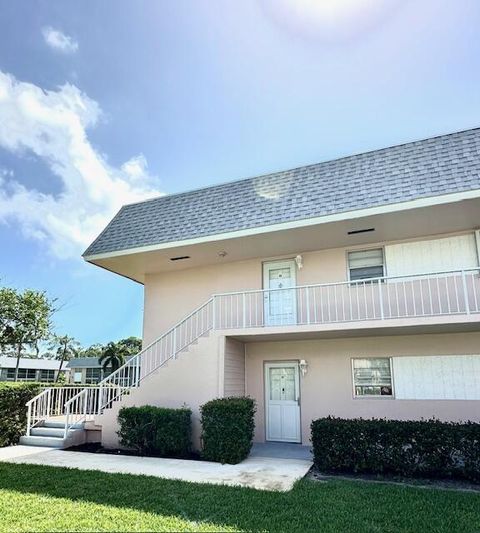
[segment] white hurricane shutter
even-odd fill
[[[393,357],[392,362],[395,387],[395,398],[400,399],[427,400],[480,400],[480,355],[456,355],[452,356],[419,356]]]
[[[430,240],[389,245],[385,245],[385,257],[388,276],[399,276],[451,270],[459,270],[465,268],[474,268],[478,266],[478,261],[475,238],[475,234],[470,234]]]

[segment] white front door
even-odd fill
[[[298,363],[294,362],[284,362],[280,363],[266,363],[265,368],[266,416],[266,441],[301,442],[300,429],[300,405],[299,382],[299,370]]]
[[[296,286],[296,274],[294,261],[277,261],[279,262],[264,263],[264,303],[265,325],[288,325],[296,323],[296,296],[295,289],[289,289]]]

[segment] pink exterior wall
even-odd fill
[[[349,418],[360,417],[384,417],[396,419],[415,419],[436,417],[442,420],[470,420],[480,422],[479,401],[443,400],[400,400],[386,397],[371,399],[353,397],[351,357],[370,357],[420,355],[457,355],[480,354],[480,331],[471,333],[408,335],[401,336],[293,341],[259,342],[246,343],[246,393],[257,400],[256,430],[255,440],[262,443],[265,439],[264,363],[269,361],[306,359],[308,363],[308,372],[300,381],[302,442],[308,445],[310,433],[310,424],[313,419],[330,415]]]
[[[197,343],[192,345],[178,355],[177,359],[168,361],[166,365],[151,374],[144,380],[139,388],[134,389],[119,402],[114,403],[112,408],[106,410],[96,418],[95,422],[102,427],[102,444],[107,448],[119,448],[119,443],[117,432],[119,428],[117,421],[118,412],[121,407],[152,405],[161,407],[178,408],[186,406],[192,410],[192,441],[195,449],[199,449],[201,429],[200,422],[200,406],[211,399],[223,396],[223,361],[225,341],[224,337],[212,334],[209,336],[200,338]]]

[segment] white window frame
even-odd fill
[[[352,396],[354,400],[370,399],[387,400],[391,400],[395,399],[395,389],[394,380],[393,365],[392,356],[381,356],[383,355],[375,356],[372,355],[368,356],[356,356],[351,358],[351,376],[352,392]],[[367,359],[389,359],[392,394],[390,395],[357,395],[355,389],[354,361],[359,360],[364,360]]]
[[[347,280],[353,284],[357,283],[368,282],[371,280],[377,278],[366,278],[355,280],[351,280],[350,269],[349,254],[353,252],[365,252],[373,250],[381,250],[382,254],[383,277],[387,277],[387,271],[385,251],[385,247],[381,245],[375,245],[377,246],[363,247],[355,248],[346,250],[345,258],[346,264],[347,276]]]

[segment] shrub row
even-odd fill
[[[311,425],[315,466],[322,472],[385,474],[393,474],[412,477],[457,478],[480,482],[480,424],[469,423],[441,422],[435,419],[423,421],[403,421],[379,419],[343,419],[328,417],[313,421]]]
[[[16,444],[21,436],[25,434],[27,422],[27,409],[25,404],[42,390],[40,384],[36,383],[20,383],[2,382],[0,385],[0,447]]]
[[[142,455],[150,455],[168,457],[187,457],[191,450],[191,412],[188,408],[172,409],[149,406],[141,407],[125,407],[120,410],[118,418],[120,429],[118,433],[121,445],[133,450]],[[202,419],[202,457],[207,460],[235,464],[246,458],[250,451],[253,439],[255,404],[251,398],[230,397],[209,401],[201,407]]]

